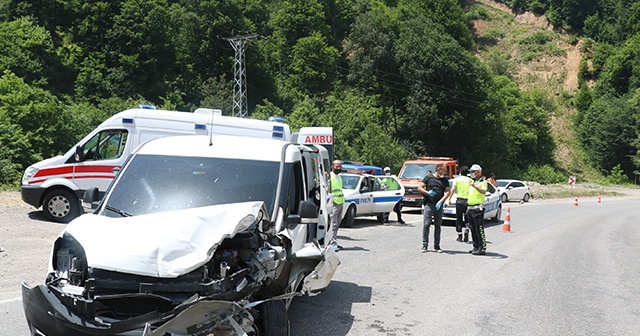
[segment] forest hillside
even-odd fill
[[[120,111],[146,103],[168,110],[194,111],[197,107],[218,108],[226,115],[234,115],[233,104],[235,51],[230,42],[244,38],[248,117],[263,119],[276,115],[286,117],[293,130],[306,126],[333,126],[336,158],[392,167],[396,173],[405,160],[423,155],[456,157],[462,166],[477,163],[500,176],[549,183],[565,183],[569,174],[585,181],[614,183],[635,182],[640,165],[640,1],[630,0],[330,0],[185,0],[40,1],[0,0],[0,185],[15,189],[25,168],[34,162],[65,152],[103,120]]]

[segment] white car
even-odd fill
[[[399,180],[394,176],[384,176],[365,174],[361,174],[341,173],[345,202],[343,208],[342,227],[351,227],[355,217],[366,216],[376,216],[379,222],[384,222],[384,213],[392,212],[395,204],[401,200],[404,194],[404,188]],[[396,183],[391,184],[392,188],[386,186],[391,185],[384,182],[386,178],[393,179]]]
[[[487,182],[487,190],[484,201],[485,213],[484,218],[493,221],[499,221],[501,217],[502,208],[501,199],[499,192],[495,189],[493,185]],[[450,199],[450,206],[448,201],[443,208],[443,219],[456,221],[456,195],[454,194]],[[453,180],[449,180],[450,186]]]
[[[528,202],[530,198],[530,191],[528,186],[522,181],[511,179],[497,179],[496,183],[501,196],[502,203],[510,201],[518,201],[523,200],[524,202]]]

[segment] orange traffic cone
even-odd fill
[[[601,203],[601,195],[598,195],[597,202],[597,203]]]
[[[511,232],[510,225],[510,207],[507,208],[507,212],[502,228],[501,232]]]
[[[579,207],[578,202],[578,197],[576,194],[574,204],[573,205],[577,207],[578,205]]]

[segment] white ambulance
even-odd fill
[[[83,213],[80,200],[87,189],[97,187],[101,197],[109,185],[129,156],[140,144],[156,138],[177,135],[198,135],[220,134],[289,140],[291,136],[289,125],[282,123],[222,116],[220,110],[198,109],[195,113],[146,109],[139,108],[127,110],[116,114],[105,121],[64,154],[38,162],[28,167],[23,174],[21,185],[21,192],[23,201],[37,208],[41,206],[47,219],[59,222],[67,222]]]

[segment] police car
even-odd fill
[[[399,180],[394,176],[382,176],[366,174],[340,173],[345,201],[343,208],[342,227],[351,227],[355,217],[366,216],[376,216],[379,222],[384,222],[384,213],[392,212],[395,204],[401,200],[404,194],[404,188]],[[392,179],[390,184],[388,179]]]
[[[502,204],[500,194],[491,183],[487,183],[487,191],[485,194],[484,202],[485,212],[484,218],[493,221],[499,221],[501,217],[502,208]],[[446,203],[443,209],[443,219],[456,221],[456,196],[455,194],[450,198],[450,202],[446,202]],[[449,182],[450,186],[453,184],[453,178]]]

